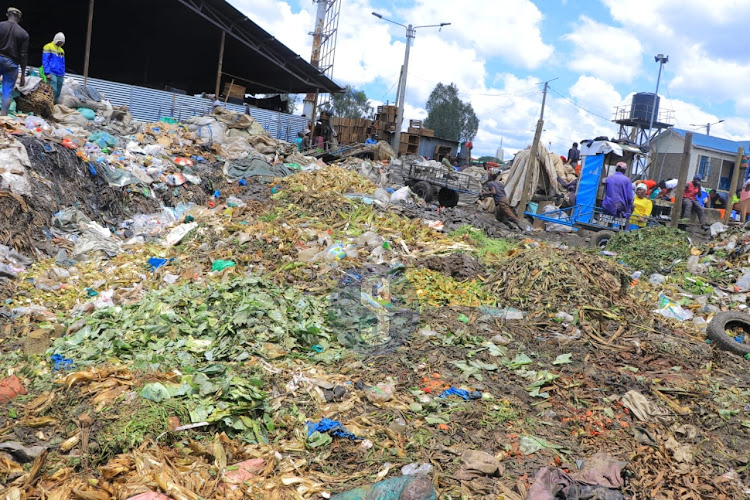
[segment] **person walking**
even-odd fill
[[[9,7],[6,12],[8,20],[0,23],[0,75],[2,75],[2,107],[0,113],[3,116],[7,115],[11,104],[12,95],[18,75],[19,67],[21,72],[20,85],[24,87],[29,41],[29,35],[20,25],[22,14],[20,10],[14,7]]]
[[[54,36],[54,40],[43,47],[42,63],[45,74],[53,89],[54,95],[54,102],[57,103],[61,93],[66,68],[65,65],[65,52],[62,47],[65,43],[65,36],[61,31]]]

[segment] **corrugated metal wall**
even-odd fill
[[[115,106],[126,105],[135,119],[147,122],[157,121],[162,117],[170,117],[181,120],[210,113],[212,106],[212,100],[200,97],[178,94],[136,86],[92,78],[88,78],[88,83],[95,88]],[[307,119],[303,117],[250,107],[250,115],[274,137],[290,142],[296,137],[298,132],[305,130],[307,125]],[[245,106],[227,103],[221,105],[230,110],[241,113],[245,112]],[[83,76],[69,74],[65,75],[83,84]]]
[[[439,138],[421,136],[418,150],[418,154],[429,159],[432,159],[437,146],[447,146],[451,147],[451,156],[454,157],[458,149],[458,143],[453,141],[446,140]]]

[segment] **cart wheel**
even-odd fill
[[[438,199],[440,206],[447,207],[454,207],[458,204],[459,198],[459,193],[456,191],[445,187],[441,188],[438,194]]]
[[[428,203],[432,201],[433,195],[433,188],[428,182],[424,181],[420,181],[415,183],[411,190],[418,196],[424,199]]]
[[[615,233],[611,231],[605,231],[599,231],[593,235],[590,241],[591,246],[595,248],[604,248],[607,244],[609,240],[613,237]]]

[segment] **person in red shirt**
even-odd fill
[[[704,217],[704,209],[698,200],[701,190],[701,183],[702,179],[701,175],[695,175],[695,176],[692,182],[686,185],[683,195],[682,210],[682,214],[681,218],[689,220],[693,210],[696,212],[701,226],[705,226]]]

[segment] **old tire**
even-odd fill
[[[750,336],[750,315],[743,313],[730,311],[717,313],[707,326],[707,336],[715,346],[723,350],[742,355],[750,353],[750,344],[738,343],[733,338],[726,334],[726,329],[739,326]]]
[[[428,182],[424,181],[420,181],[415,183],[411,189],[416,195],[424,199],[428,203],[432,201],[433,195],[433,188]]]
[[[599,231],[594,234],[591,238],[590,243],[592,247],[597,248],[605,248],[609,240],[616,234],[612,231]]]
[[[445,187],[441,188],[438,194],[438,199],[440,206],[449,208],[454,207],[458,204],[459,198],[459,193],[456,191]]]

